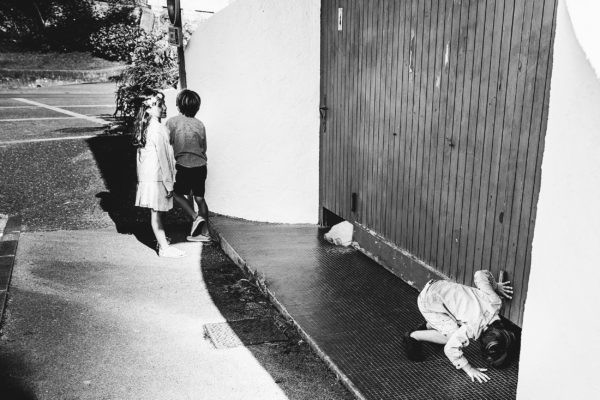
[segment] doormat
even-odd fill
[[[260,318],[262,319],[248,319],[218,323],[209,323],[204,325],[205,337],[209,339],[216,348],[231,348],[248,345],[253,345],[268,342],[278,342],[287,340],[287,336],[279,330],[272,319]]]

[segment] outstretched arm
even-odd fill
[[[508,299],[512,299],[513,289],[509,281],[505,282],[496,282],[496,281],[490,271],[486,270],[481,270],[476,272],[475,271],[474,280],[475,286],[481,290],[489,294],[497,295],[498,294]]]
[[[497,283],[497,292],[502,296],[503,296],[508,299],[512,299],[513,292],[513,288],[510,284],[510,280],[505,282],[501,282]]]
[[[465,371],[470,378],[473,383],[476,379],[479,383],[483,383],[489,381],[490,379],[488,375],[484,373],[488,370],[485,368],[476,368],[470,365],[471,364],[467,364],[462,368],[464,372]]]
[[[489,381],[489,376],[484,373],[488,370],[484,368],[476,368],[471,365],[463,354],[463,348],[468,346],[469,342],[474,339],[474,331],[466,324],[464,324],[449,337],[448,341],[444,347],[444,351],[446,355],[457,369],[462,369],[470,378],[473,383],[476,380],[481,383]]]

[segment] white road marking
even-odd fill
[[[53,141],[68,140],[87,139],[99,136],[100,135],[84,135],[80,136],[58,137],[54,138],[34,139],[22,140],[6,141],[0,142],[0,146],[3,146],[12,144],[16,144],[31,143],[40,142]]]
[[[96,123],[103,125],[108,124],[108,122],[104,120],[97,118],[88,116],[52,106],[30,100],[21,98],[12,98],[15,100],[23,102],[28,104],[35,105],[40,107],[45,108],[61,113],[82,119],[84,119]]]
[[[24,118],[4,119],[0,119],[0,122],[12,122],[27,121],[48,120],[56,120],[75,119],[79,119],[76,117],[40,117],[36,118]]]
[[[38,108],[40,107],[34,106],[0,106],[0,109],[33,109]]]
[[[115,107],[115,104],[100,104],[96,105],[60,105],[61,107],[66,108],[89,108],[98,107],[102,108],[107,107]],[[32,109],[39,108],[39,106],[0,106],[0,109]]]

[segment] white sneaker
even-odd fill
[[[160,257],[173,258],[181,258],[187,255],[186,254],[185,252],[176,248],[172,246],[169,246],[165,248],[159,248],[158,254]]]
[[[212,238],[208,236],[201,234],[194,236],[187,236],[187,238],[186,239],[191,242],[211,242],[212,240]]]
[[[195,231],[197,230],[200,225],[204,220],[204,218],[198,215],[194,221],[193,222],[190,233],[190,236],[193,236]]]

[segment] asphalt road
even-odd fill
[[[154,254],[147,213],[133,206],[136,180],[134,151],[127,136],[106,135],[104,121],[109,121],[114,109],[114,86],[110,84],[65,86],[0,94],[0,214],[22,214],[23,226],[7,307],[0,334],[0,399],[346,399],[352,398],[319,359],[289,329],[287,341],[243,346],[235,349],[214,349],[202,335],[203,324],[258,317],[278,320],[277,313],[222,252],[218,246],[184,242],[185,234],[171,236],[190,256],[181,262],[160,259]],[[167,232],[183,232],[188,223],[179,210],[168,213]]]

